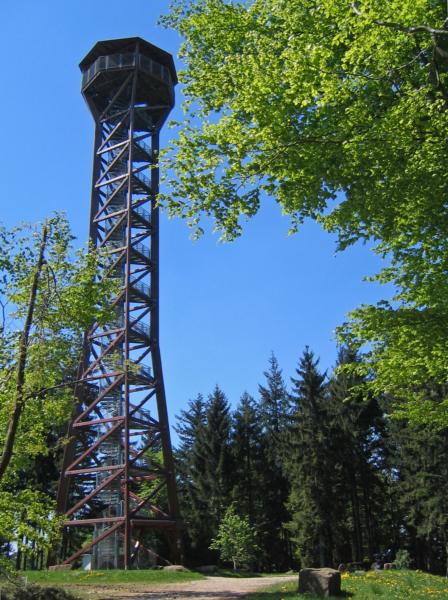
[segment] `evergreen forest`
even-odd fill
[[[425,425],[408,423],[388,415],[389,398],[385,397],[364,397],[362,383],[345,368],[360,359],[350,348],[340,347],[334,371],[327,373],[320,368],[318,356],[307,346],[299,358],[295,372],[289,379],[284,375],[274,354],[270,358],[255,399],[244,392],[235,408],[218,385],[207,397],[199,393],[178,416],[176,431],[179,437],[177,457],[180,496],[186,527],[186,553],[192,565],[216,563],[218,554],[209,549],[227,507],[233,503],[240,516],[247,518],[255,532],[258,551],[250,567],[255,570],[280,571],[307,566],[337,566],[341,563],[370,567],[376,555],[385,553],[391,557],[404,550],[410,554],[412,567],[442,574],[446,572],[448,520],[446,484],[448,466],[444,458],[448,447],[448,429],[436,430]]]

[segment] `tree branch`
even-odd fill
[[[426,33],[432,36],[439,36],[448,37],[448,30],[441,29],[435,28],[425,25],[409,26],[405,26],[399,23],[379,20],[378,19],[374,19],[371,21],[377,25],[393,29],[407,33],[411,34],[418,33]],[[358,3],[353,2],[351,5],[355,13],[360,16],[366,19],[366,15],[360,10]]]
[[[27,395],[26,398],[27,399],[37,398],[45,396],[49,392],[69,387],[73,387],[81,383],[86,382],[85,378],[79,379],[67,381],[56,385],[38,389],[34,392]]]
[[[28,344],[30,332],[32,326],[40,277],[44,262],[44,258],[48,235],[48,226],[46,223],[42,230],[42,236],[39,249],[39,253],[37,262],[32,279],[28,308],[24,326],[20,339],[17,371],[15,400],[12,413],[9,422],[2,453],[0,459],[0,482],[3,477],[10,463],[13,453],[14,444],[21,414],[26,400],[23,393],[25,381],[25,373],[28,355]]]

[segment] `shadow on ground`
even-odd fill
[[[281,599],[284,600],[299,600],[301,597],[304,600],[319,600],[318,596],[313,596],[308,594],[300,595],[295,591],[291,591],[289,592],[281,592]],[[253,598],[255,600],[272,600],[276,597],[278,598],[280,594],[278,590],[268,591],[258,592],[254,594],[250,594],[249,598]],[[332,596],[329,598],[349,598],[354,596],[354,593],[347,591],[343,591],[337,596]]]
[[[276,591],[269,591],[252,593],[242,592],[219,592],[213,591],[209,592],[185,591],[177,593],[172,591],[163,591],[145,592],[140,595],[132,596],[132,600],[182,600],[191,598],[196,600],[219,599],[221,598],[227,600],[247,597],[248,600],[252,598],[255,600],[273,600],[273,598],[278,598],[279,594],[278,590]],[[320,600],[315,596],[305,595],[299,596],[296,591],[291,592],[282,592],[281,595],[282,600],[297,600],[302,597],[305,600]],[[330,598],[349,598],[354,596],[353,592],[344,591],[338,596],[333,596]],[[103,600],[125,600],[125,597],[109,596],[111,597],[104,597]]]
[[[248,596],[247,592],[242,593],[230,592],[220,592],[212,591],[208,592],[192,591],[182,591],[178,592],[168,591],[153,591],[155,592],[147,591],[149,592],[136,593],[139,595],[132,595],[132,597],[108,596],[103,598],[102,600],[153,600],[180,600],[189,599],[202,600],[213,599],[213,600],[221,598],[227,600],[246,597]],[[267,598],[270,596],[267,593]]]

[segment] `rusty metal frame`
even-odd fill
[[[106,324],[94,323],[85,337],[84,353],[76,393],[78,404],[69,429],[69,441],[65,452],[58,497],[58,509],[67,516],[64,528],[94,527],[94,539],[62,560],[69,564],[105,541],[112,533],[119,532],[118,543],[124,545],[117,552],[124,568],[130,568],[132,560],[131,541],[136,538],[134,529],[147,528],[168,531],[171,543],[179,537],[180,520],[159,343],[159,217],[156,202],[159,186],[159,171],[154,159],[159,152],[159,131],[173,104],[153,97],[143,102],[148,79],[142,80],[137,58],[132,66],[101,75],[103,80],[86,81],[83,92],[96,121],[90,226],[90,241],[112,258],[104,266],[104,277],[115,277],[120,285],[113,305],[115,312],[114,320]],[[145,458],[148,451],[156,442],[161,444],[163,467],[155,470]],[[139,489],[140,481],[157,481],[156,488],[143,498]],[[168,510],[158,507],[153,498],[166,486]],[[96,515],[91,501],[101,502],[102,497],[117,498]],[[136,39],[132,52],[148,51],[142,40]],[[138,514],[146,506],[155,517]]]

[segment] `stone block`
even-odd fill
[[[309,593],[321,597],[327,598],[333,596],[337,596],[341,594],[341,573],[335,569],[327,568],[306,568],[299,571],[299,579],[298,594],[304,594]]]
[[[71,563],[69,564],[62,564],[49,566],[49,571],[67,571],[72,569],[72,565]]]
[[[187,569],[182,565],[168,565],[163,568],[164,571],[170,571],[174,572],[179,571],[185,571],[189,570]]]

